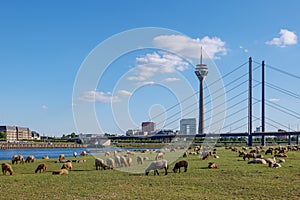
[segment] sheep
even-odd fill
[[[128,165],[127,160],[124,156],[120,156],[120,165],[124,167],[127,167]]]
[[[72,162],[67,162],[63,164],[61,169],[67,169],[72,170]]]
[[[269,154],[273,155],[273,150],[270,148],[265,151],[265,155]]]
[[[276,163],[276,158],[275,157],[273,158],[268,158],[264,160],[269,164],[271,163],[272,164]]]
[[[274,163],[273,166],[273,168],[280,168],[281,166],[282,165],[278,163]]]
[[[276,157],[288,157],[287,154],[281,153],[273,155]]]
[[[138,166],[140,163],[142,165],[144,160],[141,156],[137,156],[137,162]]]
[[[279,159],[278,163],[284,163],[285,161],[285,159]]]
[[[116,167],[120,167],[121,165],[120,156],[116,155],[115,154],[114,161],[116,165]]]
[[[109,167],[108,166],[104,164],[104,163],[103,159],[99,158],[96,158],[95,161],[96,170],[98,170],[100,167],[101,171],[102,169],[105,170]]]
[[[36,158],[32,155],[30,155],[26,158],[25,162],[28,163],[26,162],[30,163],[33,163],[35,159]]]
[[[175,152],[176,151],[175,148],[171,148],[170,151],[171,152]]]
[[[45,164],[39,164],[35,171],[36,174],[39,170],[40,174],[42,170],[44,173],[47,169],[47,165]]]
[[[210,162],[208,164],[208,168],[215,169],[219,168],[218,167],[216,163]]]
[[[60,169],[62,170],[53,171],[52,174],[55,175],[60,175],[69,174],[68,170],[64,169]]]
[[[214,155],[214,158],[218,159],[220,157],[218,155]]]
[[[168,163],[167,160],[159,160],[155,161],[152,161],[145,171],[145,173],[148,177],[149,172],[152,170],[154,170],[154,175],[157,175],[155,174],[159,175],[158,170],[159,169],[165,169],[165,175],[169,174],[168,173],[167,171],[168,167]]]
[[[77,157],[77,152],[73,152],[74,159],[75,158]]]
[[[86,151],[82,151],[80,155],[81,156],[87,156],[87,152]]]
[[[14,174],[14,172],[12,168],[11,165],[10,165],[7,163],[2,163],[2,172],[5,177],[6,175],[6,173],[9,172],[11,176],[12,175]]]
[[[105,156],[110,156],[110,152],[105,152]]]
[[[21,155],[13,155],[12,160],[12,164],[14,164],[15,162],[17,165],[19,160],[22,165],[24,162],[24,157]]]
[[[144,157],[143,160],[145,161],[146,160],[150,160],[149,157]]]
[[[163,159],[164,153],[162,152],[158,152],[155,158],[155,160],[158,160]]]
[[[48,159],[50,158],[46,155],[47,156],[43,156],[42,159]]]
[[[65,159],[65,158],[64,154],[60,154],[59,157],[59,162],[60,162]]]
[[[177,171],[177,169],[180,174],[180,168],[183,167],[184,167],[184,172],[187,172],[188,162],[184,160],[177,162],[174,167],[173,170],[174,173],[178,172]]]
[[[115,161],[111,158],[107,158],[106,161],[107,166],[111,167],[109,168],[112,169],[115,167]]]
[[[132,162],[132,158],[128,156],[127,159],[128,166],[131,166]]]
[[[183,154],[183,156],[184,158],[188,156],[188,152],[187,154],[186,150]]]
[[[249,163],[247,164],[267,164],[266,160],[258,158],[255,159],[247,162]]]

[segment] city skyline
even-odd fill
[[[297,66],[300,50],[298,42],[300,14],[297,9],[300,5],[299,1],[290,1],[288,5],[274,1],[255,1],[246,6],[240,1],[214,2],[191,1],[187,2],[155,1],[147,2],[131,1],[131,3],[115,1],[105,2],[92,1],[88,4],[83,2],[72,3],[55,1],[26,3],[21,1],[17,2],[1,2],[0,11],[1,22],[0,43],[0,59],[2,101],[0,109],[0,125],[22,126],[46,135],[60,135],[74,132],[81,132],[73,119],[74,111],[84,104],[94,105],[97,118],[103,132],[125,134],[124,129],[133,129],[143,121],[154,121],[158,129],[179,129],[179,119],[184,118],[198,118],[198,111],[191,112],[187,109],[181,116],[176,114],[180,109],[166,110],[180,101],[182,91],[179,86],[180,80],[185,80],[189,85],[189,91],[195,93],[199,92],[199,83],[194,73],[194,66],[199,63],[200,46],[203,46],[205,55],[204,62],[214,63],[221,77],[246,62],[250,56],[257,62],[264,60],[271,65],[295,75],[300,75],[300,71]],[[130,30],[141,29],[146,27],[155,27],[172,30],[183,34],[159,35],[148,41],[157,49],[138,49],[119,56],[108,67],[96,86],[80,93],[79,97],[74,99],[74,86],[81,68],[96,47],[115,36]],[[266,76],[267,81],[297,93],[297,80],[283,75],[268,69]],[[299,108],[296,100],[269,89],[266,94],[266,99],[298,112]],[[299,120],[293,118],[285,117],[269,108],[267,112],[269,116],[294,130],[298,129]],[[127,106],[130,118],[128,124],[122,113],[118,117],[112,110],[119,110],[118,105]],[[182,104],[182,109],[187,108],[198,98],[198,94],[186,105]],[[213,81],[213,76],[208,65],[209,71],[206,84]],[[255,116],[260,116],[260,108],[258,103],[254,108]],[[247,66],[233,76],[237,77],[243,74]],[[256,87],[255,98],[260,99],[260,91]],[[255,80],[260,80],[259,71],[254,72]],[[234,79],[223,80],[225,86]],[[85,132],[98,132],[93,127]],[[232,128],[228,126],[223,132],[228,132]],[[231,118],[224,124],[230,126]],[[89,125],[90,119],[86,119],[85,124]],[[260,125],[254,122],[253,129]],[[177,90],[170,89],[172,83]],[[227,94],[227,99],[235,94]],[[197,109],[197,105],[193,105],[191,109]],[[245,113],[234,118],[242,118]],[[210,93],[206,87],[205,94]],[[273,126],[268,130],[275,130]],[[210,108],[210,103],[205,110]],[[225,88],[226,92],[231,88]],[[207,117],[212,113],[206,113]]]

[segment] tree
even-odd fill
[[[2,139],[6,140],[7,136],[8,135],[4,132],[0,132],[0,139]]]
[[[74,133],[71,133],[71,138],[75,138],[76,137],[76,133],[72,132]]]

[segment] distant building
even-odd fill
[[[142,132],[145,132],[150,133],[154,131],[155,131],[155,123],[153,122],[142,122]]]
[[[194,135],[196,134],[196,119],[194,118],[189,118],[187,119],[181,119],[180,122],[180,130],[181,134]]]
[[[145,136],[149,133],[148,132],[144,132],[139,129],[130,129],[126,131],[126,136]]]
[[[14,141],[27,140],[31,140],[32,138],[32,134],[29,128],[13,126],[0,126],[0,132],[2,132],[6,133],[6,140],[9,141]]]

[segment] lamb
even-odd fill
[[[155,160],[158,160],[163,159],[164,153],[162,152],[158,152],[156,156]]]
[[[64,154],[60,154],[59,157],[59,162],[60,162],[65,159],[65,158]]]
[[[180,168],[183,167],[184,167],[184,172],[187,172],[188,162],[184,160],[177,162],[174,167],[173,170],[174,173],[178,172],[177,171],[177,169],[180,174]]]
[[[35,171],[36,174],[39,170],[40,174],[42,170],[44,173],[47,169],[47,165],[45,164],[39,164],[36,170]]]
[[[72,170],[72,162],[67,162],[63,164],[61,169],[67,169]]]
[[[152,162],[147,168],[145,171],[145,173],[148,177],[149,172],[152,170],[154,170],[154,175],[157,175],[155,174],[159,175],[158,170],[159,169],[165,169],[165,175],[169,174],[168,173],[167,171],[168,167],[168,163],[167,160],[159,160],[155,161],[152,161]]]
[[[77,157],[77,152],[73,152],[74,159],[75,158]]]
[[[11,165],[10,165],[7,163],[2,163],[2,172],[5,177],[6,175],[6,173],[9,172],[11,176],[12,175],[14,174],[14,172],[12,168]]]
[[[62,170],[53,171],[52,174],[55,175],[60,175],[69,174],[68,170],[64,169],[60,169]]]
[[[107,166],[111,167],[109,168],[112,169],[115,167],[115,161],[111,158],[107,158],[106,161]]]
[[[141,156],[137,156],[137,162],[138,166],[140,163],[142,165],[144,160]]]
[[[25,162],[28,163],[26,162],[30,163],[33,163],[35,158],[33,155],[29,155],[26,159]]]
[[[210,162],[209,161],[208,168],[215,169],[219,168],[218,167],[216,163]]]
[[[101,171],[102,169],[105,170],[109,167],[108,166],[104,164],[104,163],[103,159],[99,158],[96,158],[95,161],[96,170],[98,170],[100,167]]]
[[[258,158],[255,159],[247,162],[249,163],[247,164],[267,164],[266,160]]]

